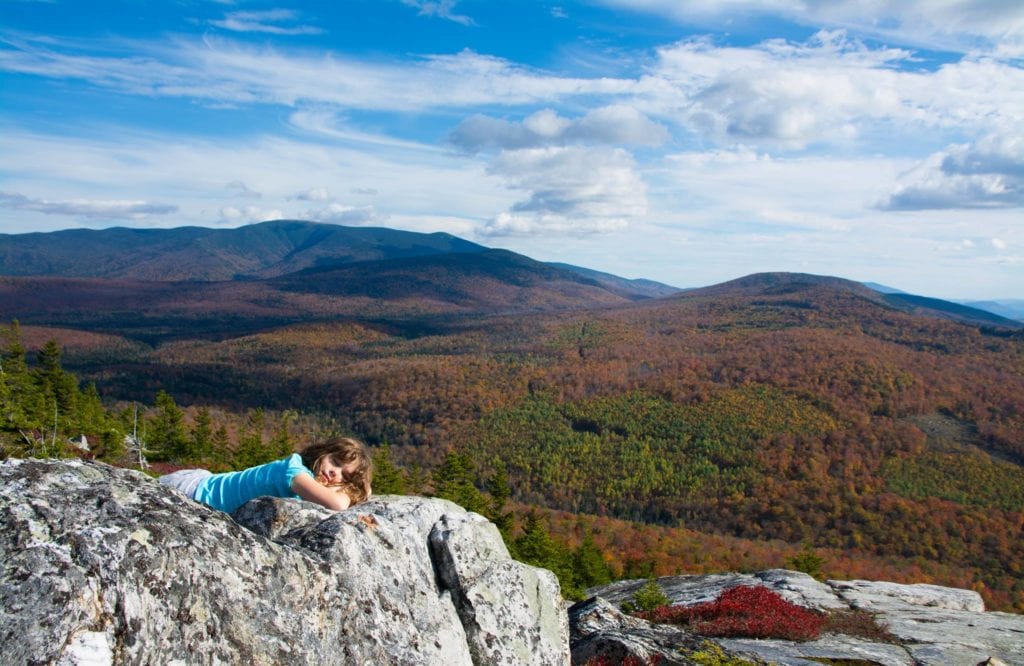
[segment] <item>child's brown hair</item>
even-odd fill
[[[321,443],[311,445],[300,452],[304,465],[313,472],[315,478],[319,477],[320,469],[324,461],[328,460],[340,468],[356,462],[355,470],[341,484],[332,484],[332,487],[337,486],[347,494],[353,504],[365,501],[371,493],[372,473],[372,462],[366,446],[357,440],[347,437],[332,437]]]

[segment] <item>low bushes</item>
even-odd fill
[[[771,638],[799,641],[813,640],[818,636],[826,621],[826,616],[787,601],[774,591],[761,586],[738,586],[725,591],[719,598],[714,601],[691,606],[662,606],[652,610],[639,612],[635,615],[651,622],[680,625],[696,633],[708,636],[728,637]]]

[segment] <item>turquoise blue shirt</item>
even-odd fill
[[[277,497],[294,498],[299,497],[291,490],[291,482],[296,475],[303,473],[313,476],[312,472],[304,465],[300,455],[296,453],[286,458],[240,471],[214,474],[201,481],[195,492],[195,499],[216,509],[230,513],[245,503],[257,497],[268,495]]]

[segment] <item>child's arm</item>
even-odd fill
[[[293,491],[305,500],[316,503],[333,510],[342,510],[350,507],[351,501],[345,492],[338,492],[337,488],[324,486],[308,474],[300,473],[293,478],[291,485]]]

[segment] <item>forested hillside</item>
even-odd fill
[[[274,416],[294,410],[293,424],[341,428],[382,446],[415,490],[455,452],[465,457],[478,491],[488,493],[488,480],[506,474],[509,492],[523,512],[533,505],[555,511],[552,526],[563,549],[596,547],[614,574],[706,570],[719,562],[779,565],[805,545],[826,558],[825,570],[974,587],[996,608],[1024,608],[1024,334],[1011,328],[975,326],[907,313],[842,281],[774,278],[662,298],[572,311],[381,320],[370,317],[288,325],[213,340],[193,334],[151,345],[111,331],[101,335],[26,325],[26,346],[35,349],[53,336],[65,346],[65,362],[86,381],[95,382],[104,399],[149,402],[162,389],[192,412],[201,405],[237,419],[230,432],[244,430],[245,416],[258,407]],[[723,555],[724,538],[749,557]],[[523,513],[514,535],[530,526]],[[720,552],[711,563],[700,552]],[[646,556],[633,546],[647,542]]]
[[[351,227],[294,220],[278,220],[234,228],[215,229],[199,227],[167,229],[114,228],[101,230],[75,229],[46,233],[0,234],[0,275],[67,277],[165,281],[222,281],[242,278],[271,277],[317,266],[386,259],[454,253],[480,252],[487,248],[444,233],[424,234],[383,228]]]

